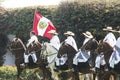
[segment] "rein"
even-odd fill
[[[12,51],[24,49],[23,47],[19,48],[13,49],[10,47],[8,48]]]

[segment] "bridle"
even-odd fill
[[[10,46],[9,49],[11,51],[21,50],[24,49],[23,47],[19,48],[12,49]]]

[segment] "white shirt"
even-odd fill
[[[85,38],[84,43],[83,41],[83,45],[87,43],[91,38]]]
[[[108,33],[105,37],[103,41],[105,41],[111,45],[113,48],[116,43],[116,39],[113,33],[109,32],[111,33]]]
[[[33,41],[38,42],[38,40],[37,36],[33,35],[28,41],[27,46],[26,44],[27,48]]]
[[[75,41],[73,37],[72,36],[68,36],[66,40],[65,41],[66,43],[70,45],[77,51],[78,51],[78,49]]]
[[[51,45],[57,49],[58,51],[60,47],[60,41],[57,35],[55,35],[55,37],[54,35],[50,41],[50,45]]]
[[[117,40],[115,45],[120,48],[120,36]]]

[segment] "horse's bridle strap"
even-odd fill
[[[56,54],[57,54],[57,52],[49,55],[45,55],[47,56],[50,56]]]
[[[25,49],[23,47],[19,48],[13,49],[9,47],[10,50],[15,51],[13,50],[18,50]]]

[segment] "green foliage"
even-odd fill
[[[0,67],[0,80],[16,80],[17,78],[17,70],[15,66],[2,66],[4,67]],[[38,80],[36,76],[34,74],[34,70],[32,69],[24,69],[22,73],[21,74],[22,78],[24,78],[24,80]],[[41,75],[41,72],[39,72],[39,75]]]
[[[54,18],[54,22],[60,33],[62,33],[66,31],[66,30],[70,30],[74,32],[75,32],[77,41],[79,45],[81,40],[80,38],[80,34],[86,31],[91,31],[94,36],[98,38],[99,37],[103,38],[104,34],[105,35],[103,31],[101,30],[105,27],[107,26],[111,26],[114,28],[112,29],[117,29],[118,26],[120,26],[120,18],[119,20],[120,14],[120,5],[116,3],[112,3],[107,6],[106,3],[95,3],[83,4],[76,2],[65,2],[67,3],[63,2],[65,3],[61,3],[55,12]]]

